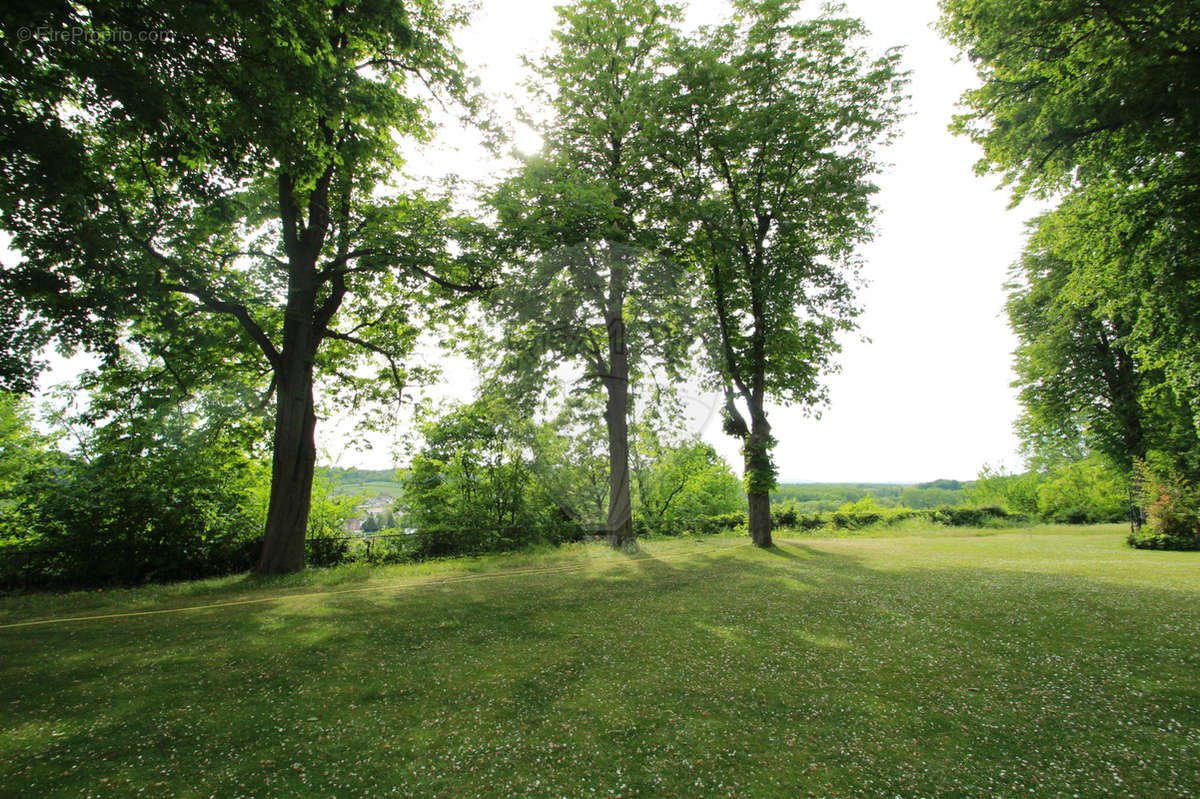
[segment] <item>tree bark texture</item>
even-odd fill
[[[748,507],[748,523],[749,533],[755,546],[766,548],[772,546],[772,521],[770,511],[770,489],[762,489],[767,484],[773,484],[774,471],[770,451],[771,442],[770,431],[763,408],[751,408],[752,419],[750,433],[744,440],[745,464]]]
[[[315,418],[311,366],[307,370],[301,364],[301,374],[289,380],[280,380],[277,389],[277,410],[275,424],[271,490],[262,550],[256,572],[260,574],[285,574],[302,570],[305,565],[305,543],[316,457],[315,438]]]
[[[749,531],[753,544],[758,547],[767,548],[773,546],[772,535],[772,524],[770,510],[770,495],[766,493],[747,493]]]
[[[609,387],[605,415],[608,430],[610,478],[607,523],[608,542],[614,547],[619,547],[634,537],[632,521],[627,413],[628,397],[627,386],[614,380]]]
[[[321,178],[309,204],[309,225],[300,224],[290,176],[280,176],[280,207],[288,265],[288,286],[282,343],[275,369],[277,399],[272,468],[272,483],[262,549],[256,574],[285,574],[302,570],[305,565],[305,544],[316,455],[313,379],[315,357],[320,344],[320,332],[341,299],[337,293],[318,310],[316,302],[317,282],[317,263],[329,222],[327,199],[332,167]]]
[[[607,396],[605,416],[609,442],[609,504],[606,528],[609,544],[616,549],[634,538],[631,497],[628,428],[629,396],[629,358],[623,313],[628,277],[622,253],[611,258],[606,312],[605,316],[608,350],[608,373],[603,379]]]

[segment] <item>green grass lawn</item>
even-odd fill
[[[979,533],[945,531],[888,538],[795,539],[763,552],[732,538],[650,541],[632,553],[611,553],[598,544],[488,559],[372,569],[353,566],[258,584],[239,578],[135,590],[0,599],[0,681],[0,795],[7,796],[624,796],[903,796],[1180,796],[1200,794],[1200,554],[1131,551],[1119,526]],[[109,618],[19,626],[24,621],[99,615]]]

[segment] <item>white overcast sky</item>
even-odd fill
[[[779,444],[776,454],[782,481],[918,482],[942,477],[971,478],[983,464],[1021,466],[1012,424],[1019,410],[1011,384],[1011,355],[1015,342],[1003,316],[1005,273],[1020,251],[1028,208],[1007,209],[1008,197],[993,177],[978,178],[973,171],[978,148],[946,131],[958,97],[976,82],[969,64],[954,62],[954,50],[931,29],[937,15],[937,0],[846,0],[848,12],[863,19],[872,34],[871,49],[904,46],[912,99],[901,139],[885,155],[893,165],[879,180],[877,238],[863,253],[868,284],[861,295],[865,311],[859,323],[869,343],[850,338],[840,359],[843,372],[830,378],[830,402],[820,419],[809,419],[801,408],[773,408],[768,412]],[[541,53],[548,45],[556,17],[553,0],[485,0],[457,41],[488,94],[496,96],[515,91],[525,75],[519,57]],[[411,166],[415,172],[432,176],[454,173],[476,180],[495,173],[498,167],[467,132],[448,127],[435,147],[424,148]],[[324,462],[378,468],[393,466],[392,448],[383,442],[364,453],[345,444],[348,421],[325,420],[318,436]],[[697,428],[732,463],[740,466],[736,443],[721,432],[708,398],[696,401]],[[727,12],[723,1],[693,0],[686,13],[689,26],[718,21]],[[451,392],[467,393],[472,382],[466,374],[450,374]],[[59,366],[43,385],[65,377],[70,368]],[[501,113],[512,104],[500,99]]]

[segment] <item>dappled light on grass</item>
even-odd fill
[[[579,570],[453,582],[468,566],[455,562],[378,570],[369,581],[425,580],[410,590],[336,594],[193,613],[3,631],[0,792],[189,795],[529,795],[678,796],[1181,795],[1200,780],[1199,560],[1188,553],[1143,553],[1121,548],[1119,529],[1098,532],[882,539],[805,540],[762,551],[729,539],[642,542],[643,556],[630,557],[599,545],[530,556],[537,565],[576,565]],[[518,557],[473,565],[516,571]],[[43,615],[35,598],[23,598],[20,615]],[[100,593],[87,598],[110,611],[115,597]],[[319,586],[327,576],[313,573],[307,587]],[[230,596],[249,590],[233,580]]]

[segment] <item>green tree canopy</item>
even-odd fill
[[[53,439],[35,430],[33,414],[25,397],[6,392],[0,392],[0,538],[20,537],[28,532],[18,512],[23,483],[42,475],[55,461]]]
[[[509,267],[490,302],[511,360],[509,371],[523,372],[528,384],[541,385],[552,367],[568,362],[583,371],[583,380],[603,388],[607,400],[603,412],[609,440],[609,540],[616,547],[633,535],[628,432],[632,384],[651,363],[677,364],[688,343],[672,311],[679,283],[677,269],[660,255],[661,212],[654,176],[663,142],[656,132],[655,86],[679,10],[656,0],[583,0],[560,7],[554,48],[537,66],[537,88],[551,115],[541,131],[545,146],[499,186],[489,199],[499,218]]]
[[[67,348],[85,346],[113,357],[132,341],[170,372],[173,361],[202,353],[211,361],[239,360],[275,398],[272,486],[260,572],[283,572],[302,568],[315,456],[314,375],[335,373],[355,379],[348,360],[358,351],[387,359],[385,374],[396,387],[408,379],[403,360],[415,340],[418,310],[437,297],[475,283],[478,263],[465,254],[472,227],[450,214],[446,201],[389,187],[389,177],[401,164],[399,140],[429,137],[428,88],[454,98],[466,94],[461,65],[447,38],[462,17],[434,0],[370,0],[283,5],[257,1],[230,5],[93,0],[5,8],[0,46],[0,127],[0,224],[11,233],[23,260],[4,269],[3,281]],[[19,40],[9,34],[20,29],[55,33]],[[67,41],[55,37],[74,28],[89,34]]]
[[[973,63],[983,84],[963,97],[966,109],[953,126],[984,147],[978,170],[1002,174],[1017,201],[1030,192],[1063,199],[1060,209],[1041,218],[1026,253],[1009,310],[1023,345],[1018,353],[1019,381],[1028,413],[1023,421],[1026,437],[1056,437],[1083,426],[1090,444],[1125,466],[1150,444],[1145,437],[1177,427],[1175,409],[1196,414],[1200,379],[1200,304],[1195,282],[1200,240],[1200,78],[1200,18],[1193,3],[1150,0],[943,0],[941,30]]]
[[[537,462],[542,455],[539,428],[520,409],[504,399],[483,391],[473,402],[448,408],[423,426],[423,445],[402,477],[404,524],[419,530],[421,552],[432,555],[505,549],[549,536],[554,541],[576,521],[569,499],[572,465],[569,458],[561,457],[546,465],[557,479],[552,483],[544,482]]]
[[[674,53],[677,70],[663,81],[661,100],[671,136],[663,148],[664,174],[676,199],[670,236],[678,258],[692,269],[701,294],[701,331],[709,380],[726,395],[726,431],[743,441],[751,534],[758,545],[770,545],[769,495],[776,478],[771,449],[775,444],[766,412],[767,401],[815,407],[825,398],[824,376],[835,370],[840,333],[852,330],[859,310],[854,298],[855,248],[870,237],[877,144],[888,139],[898,118],[903,81],[895,51],[873,60],[856,42],[866,34],[860,22],[828,13],[807,20],[798,17],[799,3],[771,0],[764,2],[738,2],[731,22],[703,30]]]
[[[711,446],[695,437],[675,444],[663,444],[657,436],[641,436],[638,442],[638,464],[634,471],[638,512],[653,529],[656,525],[674,520],[689,522],[705,517],[744,511],[744,498],[739,480],[728,465]]]
[[[985,155],[979,169],[999,171],[1021,194],[1031,189],[1049,192],[1115,177],[1122,181],[1146,183],[1172,176],[1198,188],[1194,180],[1200,157],[1194,145],[1200,135],[1200,21],[1193,2],[1149,0],[942,0],[941,32],[972,61],[983,83],[963,97],[968,110],[955,119],[955,126],[983,146]]]

